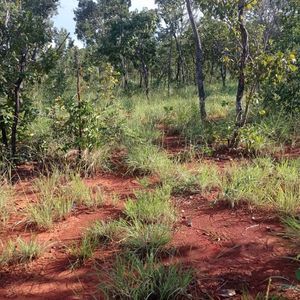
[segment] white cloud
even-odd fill
[[[132,9],[138,9],[140,10],[144,8],[148,8],[151,9],[156,7],[155,2],[154,0],[132,0]]]

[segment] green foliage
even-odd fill
[[[114,267],[108,276],[109,282],[99,286],[100,290],[104,292],[107,299],[115,298],[120,299],[136,300],[141,299],[183,299],[188,298],[188,288],[192,281],[192,275],[191,271],[186,271],[180,266],[161,266],[155,258],[154,254],[149,254],[145,260],[141,260],[134,255],[130,255],[127,257],[118,257]]]
[[[86,230],[79,244],[75,243],[70,247],[66,249],[70,257],[71,265],[74,268],[79,267],[92,257],[97,248],[106,244],[114,241],[119,242],[123,236],[125,232],[125,223],[121,221],[113,221],[109,222],[96,222]]]

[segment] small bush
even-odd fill
[[[175,299],[188,299],[188,288],[192,281],[193,276],[191,271],[185,271],[181,266],[163,266],[158,263],[153,254],[149,254],[145,260],[142,260],[133,255],[129,255],[129,257],[118,257],[114,267],[108,277],[108,283],[98,286],[105,295],[107,299],[137,300],[146,299],[159,299],[164,300]]]

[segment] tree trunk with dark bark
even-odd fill
[[[14,85],[12,96],[14,103],[14,108],[13,121],[11,133],[11,155],[14,161],[15,159],[16,161],[16,156],[17,152],[16,148],[17,142],[17,130],[19,122],[20,106],[20,94],[21,88],[23,81],[27,56],[27,50],[23,50],[22,53],[19,63],[19,76],[17,80]]]
[[[168,97],[170,97],[170,93],[172,77],[172,56],[173,50],[172,52],[173,44],[173,38],[171,34],[170,39],[170,43],[168,63]]]
[[[3,145],[6,147],[4,148],[8,148],[8,141],[6,129],[4,121],[4,119],[3,115],[0,115],[0,128],[2,136],[1,140]]]
[[[196,48],[195,52],[196,60],[196,76],[198,91],[200,105],[200,109],[201,121],[205,121],[207,116],[205,104],[205,95],[204,84],[203,63],[203,53],[201,41],[193,14],[190,0],[186,0],[186,4],[192,29],[193,31],[195,43],[195,48]]]
[[[241,37],[241,42],[242,48],[240,60],[239,65],[239,73],[238,86],[236,98],[236,123],[239,128],[241,125],[243,115],[243,111],[242,102],[244,94],[245,88],[245,70],[247,62],[249,55],[249,41],[248,34],[247,30],[245,26],[244,16],[244,12],[246,3],[245,0],[240,0],[238,4],[238,15],[239,29]]]
[[[243,103],[242,103],[244,95],[245,89],[245,70],[247,63],[249,55],[249,39],[248,32],[245,25],[244,14],[246,2],[245,0],[239,0],[238,7],[238,18],[239,28],[241,39],[241,53],[239,67],[239,72],[238,85],[236,99],[236,127],[229,145],[230,148],[237,148],[239,141],[239,129],[243,127],[245,124],[249,108],[249,103],[247,103],[246,108],[244,115],[243,114]]]
[[[223,64],[221,64],[220,70],[222,81],[223,87],[226,87],[226,81],[227,73],[227,69],[225,65]]]

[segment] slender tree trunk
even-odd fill
[[[23,82],[25,67],[27,56],[27,52],[26,50],[22,50],[21,59],[20,57],[19,66],[19,77],[15,83],[14,88],[12,93],[12,97],[14,102],[14,108],[13,121],[11,133],[11,153],[13,160],[17,160],[16,159],[17,150],[16,152],[17,137],[17,130],[19,121],[20,107],[20,94],[21,86]]]
[[[177,72],[176,78],[179,83],[179,79],[183,85],[186,81],[185,74],[185,65],[186,65],[184,57],[182,53],[182,49],[181,44],[175,32],[172,33],[176,44],[176,48],[178,53]]]
[[[230,148],[237,148],[239,141],[239,129],[245,125],[250,103],[247,102],[246,111],[243,117],[243,108],[242,101],[244,96],[245,88],[245,70],[247,62],[249,55],[249,39],[247,30],[245,26],[244,16],[244,12],[246,3],[246,0],[239,0],[238,7],[238,15],[239,29],[241,37],[241,43],[242,47],[240,60],[239,67],[239,73],[238,86],[236,98],[236,128],[234,131],[233,136],[230,142]]]
[[[242,118],[243,112],[242,102],[244,94],[245,88],[245,69],[247,62],[249,54],[249,42],[248,33],[245,26],[244,15],[245,4],[245,0],[240,0],[238,4],[238,15],[239,29],[241,37],[241,42],[242,48],[240,60],[239,65],[239,73],[238,86],[236,98],[236,123],[239,128],[241,125]]]
[[[147,99],[149,99],[149,73],[148,68],[143,58],[141,58],[142,66],[142,74],[144,82],[146,97],[147,95]]]
[[[195,49],[196,61],[196,77],[198,90],[200,106],[200,112],[202,121],[205,121],[207,116],[205,104],[205,95],[204,84],[203,63],[203,53],[200,36],[199,35],[196,24],[193,14],[190,0],[186,0],[186,4],[189,16],[190,21],[192,28],[194,36],[196,51]]]
[[[126,92],[128,89],[128,84],[129,80],[128,71],[126,60],[122,54],[121,56],[122,70],[123,83],[123,87]]]
[[[77,95],[78,109],[81,110],[82,103],[81,98],[81,69],[77,48],[75,51],[75,57],[76,77],[76,83]],[[83,128],[82,123],[81,114],[78,115],[80,115],[78,133],[78,139],[79,137],[78,146],[78,159],[81,159],[82,157],[82,146],[81,146],[83,134]]]
[[[171,34],[170,37],[170,46],[169,50],[168,67],[168,97],[170,97],[170,92],[172,77],[172,55],[173,39]]]
[[[2,136],[2,140],[1,138],[2,144],[6,147],[4,148],[8,148],[8,141],[6,129],[4,122],[4,118],[3,115],[0,115],[0,127]]]
[[[226,87],[226,81],[227,73],[227,69],[225,65],[223,64],[221,64],[220,70],[222,81],[223,87]]]
[[[20,105],[20,90],[23,79],[21,78],[19,78],[17,82],[16,81],[14,90],[13,94],[14,104],[14,109],[13,122],[11,136],[11,154],[13,159],[15,160],[17,151],[16,152],[17,136],[17,129],[19,121]]]

